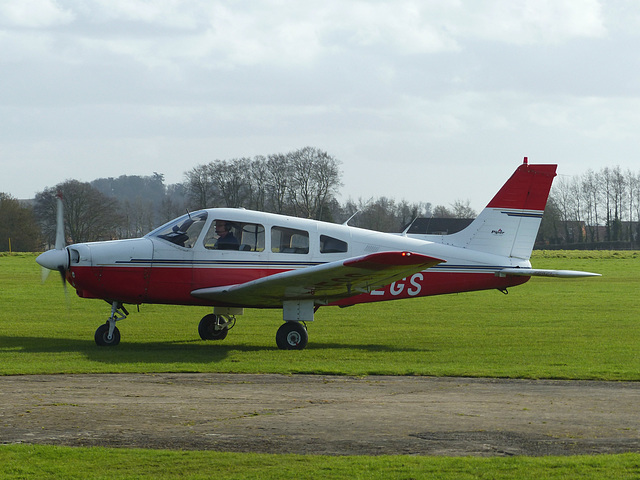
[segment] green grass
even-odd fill
[[[278,351],[274,335],[281,322],[281,311],[248,309],[224,342],[204,342],[197,335],[198,320],[211,309],[197,307],[142,305],[139,314],[133,306],[130,317],[118,324],[123,342],[115,348],[98,348],[93,341],[94,330],[108,317],[111,308],[104,301],[79,299],[71,287],[66,300],[57,274],[53,271],[45,284],[40,283],[40,269],[32,255],[0,256],[1,308],[0,315],[0,374],[135,372],[235,372],[258,373],[316,373],[350,375],[375,374],[617,380],[640,380],[640,357],[636,352],[640,339],[640,311],[636,303],[640,286],[640,258],[637,252],[539,252],[533,263],[538,268],[566,268],[602,272],[603,277],[571,280],[536,278],[504,295],[494,290],[354,306],[344,309],[328,307],[318,310],[315,322],[309,324],[310,343],[304,351]]]
[[[119,372],[248,372],[421,375],[640,380],[640,357],[636,352],[640,339],[640,310],[637,305],[640,282],[640,252],[537,252],[533,264],[539,268],[577,269],[603,273],[603,278],[568,280],[537,278],[505,295],[490,291],[357,306],[345,309],[329,308],[319,309],[314,323],[309,325],[310,343],[305,351],[278,351],[273,337],[281,321],[280,311],[248,310],[223,343],[199,341],[196,323],[210,310],[196,307],[144,306],[119,325],[123,342],[116,348],[98,348],[92,334],[110,313],[105,302],[78,299],[71,290],[66,300],[54,271],[46,283],[40,284],[40,271],[32,254],[0,255],[0,374]],[[9,479],[36,478],[94,479],[145,478],[255,478],[266,479],[343,478],[356,479],[435,478],[439,479],[640,478],[639,454],[536,458],[455,458],[392,456],[369,457],[335,457],[91,448],[74,448],[28,445],[1,445],[0,450],[0,477]]]
[[[172,478],[189,479],[325,479],[454,479],[459,480],[485,478],[490,479],[621,479],[637,479],[640,475],[640,455],[634,454],[582,457],[502,458],[461,458],[400,456],[356,457],[336,457],[248,454],[209,452],[152,451],[132,449],[96,449],[22,445],[18,446],[0,446],[0,476],[4,479],[38,478],[91,479],[150,478],[159,480]]]

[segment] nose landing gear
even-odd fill
[[[97,345],[100,346],[115,346],[119,344],[120,340],[120,333],[116,325],[117,321],[127,318],[129,313],[121,302],[113,301],[112,303],[111,316],[108,318],[106,323],[102,325],[96,330],[94,338]]]

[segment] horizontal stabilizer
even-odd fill
[[[536,276],[562,278],[575,278],[601,276],[601,274],[581,271],[565,270],[532,269],[528,268],[506,268],[499,271],[496,275],[501,277],[510,276]]]

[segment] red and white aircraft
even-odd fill
[[[487,289],[503,290],[524,283],[532,276],[571,277],[596,276],[588,272],[532,269],[529,261],[557,165],[532,165],[526,159],[467,229],[451,235],[390,234],[330,223],[241,209],[215,208],[188,213],[137,239],[75,244],[65,247],[61,213],[62,205],[59,200],[56,248],[39,255],[37,262],[48,269],[59,270],[82,298],[104,299],[111,304],[111,314],[106,323],[97,329],[94,340],[101,346],[117,346],[121,337],[115,323],[129,315],[123,304],[150,303],[213,306],[213,312],[201,319],[198,330],[202,340],[222,340],[235,324],[235,316],[243,313],[244,308],[282,308],[284,324],[277,330],[276,341],[280,349],[304,349],[308,339],[305,322],[313,321],[315,311],[322,306],[349,306],[354,304]]]

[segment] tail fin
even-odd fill
[[[557,165],[529,165],[525,156],[524,162],[507,181],[476,219],[466,229],[451,235],[428,235],[419,237],[428,240],[498,255],[529,260],[547,201],[553,179],[556,175]]]

